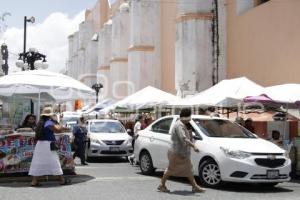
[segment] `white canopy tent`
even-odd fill
[[[193,106],[200,105],[207,106],[230,107],[235,107],[240,102],[247,96],[252,96],[261,94],[264,88],[263,87],[244,77],[239,78],[224,80],[202,92],[191,97],[183,100],[176,101],[171,103],[170,106]]]
[[[300,101],[300,84],[281,84],[283,85],[278,85],[267,87],[264,90],[264,94],[265,94],[271,98],[273,100],[277,102],[281,102],[294,104],[295,102]]]
[[[176,96],[158,89],[150,86],[149,86],[135,93],[116,103],[100,111],[100,113],[105,114],[112,110],[132,111],[136,110],[147,109],[165,105],[169,104],[171,102],[180,100],[180,98],[176,97]]]
[[[95,91],[90,88],[82,83],[68,76],[61,74],[53,72],[42,70],[32,70],[28,71],[23,71],[14,73],[4,76],[0,78],[0,96],[4,97],[8,97],[17,94],[22,94],[32,96],[39,99],[38,101],[39,103],[42,97],[46,97],[45,93],[57,102],[62,102],[71,100],[82,99],[90,99],[94,97]]]
[[[86,115],[90,113],[92,113],[96,114],[97,112],[98,111],[108,107],[114,104],[115,102],[116,104],[116,101],[112,99],[106,99],[102,101],[93,106],[85,111],[82,112],[82,114]]]

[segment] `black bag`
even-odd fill
[[[51,141],[50,144],[50,150],[52,151],[56,151],[60,149],[58,144],[54,141]]]

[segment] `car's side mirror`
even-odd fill
[[[196,140],[202,140],[202,138],[198,135],[193,135],[193,139]]]
[[[125,130],[127,131],[128,135],[132,136],[132,130],[130,129]]]

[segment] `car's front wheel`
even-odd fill
[[[212,159],[209,159],[202,162],[199,167],[199,180],[201,184],[202,185],[208,187],[216,188],[220,186],[221,186],[222,182],[220,171],[220,169],[217,163]]]
[[[142,174],[148,175],[152,174],[155,170],[153,166],[152,159],[150,155],[147,151],[142,151],[144,152],[141,152],[139,160],[140,160],[140,167]]]

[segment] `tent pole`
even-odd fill
[[[37,119],[41,118],[40,117],[40,92],[39,90],[38,98],[38,102],[37,115]]]
[[[286,116],[284,126],[283,141],[283,145],[285,145],[284,141],[286,140],[286,133],[287,129],[286,126],[290,125],[289,124],[287,120],[289,114],[288,113],[288,102],[286,105],[287,109],[286,110]],[[288,141],[289,139],[289,133],[288,135]]]

